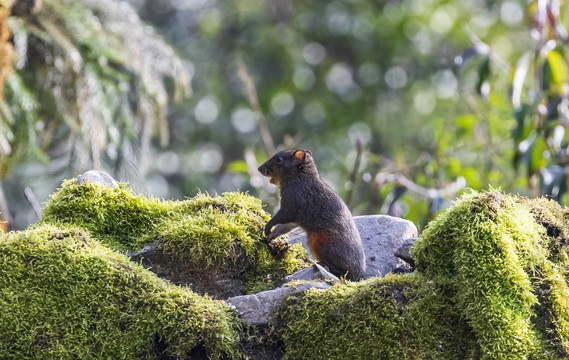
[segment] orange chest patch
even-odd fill
[[[307,239],[308,246],[312,255],[316,258],[316,260],[320,261],[320,257],[319,255],[325,247],[330,246],[330,235],[326,232],[320,231],[318,232],[312,232],[308,234]]]

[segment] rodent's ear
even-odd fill
[[[303,150],[296,150],[294,154],[293,165],[298,165],[304,163],[306,159],[307,152],[306,152]],[[309,154],[311,153],[309,152],[308,152]]]

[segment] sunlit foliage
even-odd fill
[[[9,82],[19,93],[11,107],[19,120],[12,125],[6,115],[7,140],[27,133],[24,142],[9,140],[12,162],[19,163],[23,153],[47,154],[57,160],[48,169],[82,168],[99,164],[125,180],[131,180],[133,167],[147,177],[139,182],[157,197],[178,198],[204,191],[250,190],[268,202],[270,211],[278,204],[276,192],[255,170],[277,148],[305,147],[312,151],[324,180],[342,195],[354,213],[383,213],[405,217],[422,227],[467,188],[486,189],[490,185],[525,194],[551,194],[562,201],[565,187],[564,79],[565,7],[553,2],[498,1],[464,2],[456,0],[349,1],[254,1],[222,2],[210,0],[158,1],[130,1],[141,18],[155,25],[185,60],[183,66],[191,77],[195,96],[170,109],[167,123],[163,121],[164,108],[152,122],[133,109],[132,89],[151,93],[129,68],[137,62],[110,55],[135,46],[146,37],[121,35],[130,45],[114,46],[112,26],[87,26],[89,19],[112,17],[135,19],[135,12],[114,1],[65,2],[47,1],[33,19],[43,14],[59,14],[60,32],[45,26],[45,20],[14,20],[14,30],[21,24],[29,38],[15,36],[15,44],[26,42],[41,29],[45,35],[35,43],[58,45],[60,62],[44,63],[55,73],[73,74],[72,48],[76,48],[86,62],[81,74],[104,80],[109,72],[123,78],[99,84],[104,106],[94,108],[95,98],[83,95],[77,103],[59,102],[52,90],[41,97],[31,96],[32,82],[42,89],[47,80],[30,75]],[[64,87],[76,91],[80,79],[62,75],[54,79],[60,88],[70,79],[72,85]],[[178,68],[160,60],[163,66],[143,68],[156,75]],[[19,180],[39,189],[43,184],[32,183],[25,168],[18,172]],[[138,110],[151,109],[140,94],[133,98]],[[171,138],[169,148],[157,146],[166,139],[166,129]],[[81,38],[84,26],[99,32]],[[151,133],[161,135],[163,141],[150,142]],[[161,104],[162,94],[148,104]],[[92,116],[104,120],[95,123],[87,121]],[[109,5],[98,11],[96,3]],[[92,17],[79,14],[92,10]],[[148,30],[138,19],[133,22]]]
[[[16,56],[14,74],[7,79],[4,94],[5,100],[1,107],[0,125],[3,131],[0,136],[0,160],[3,165],[0,171],[0,178],[4,178],[12,165],[48,157],[52,160],[58,160],[54,170],[75,171],[93,168],[130,168],[144,172],[152,135],[158,134],[162,146],[167,144],[169,137],[166,115],[170,97],[179,99],[189,91],[189,76],[182,61],[152,28],[142,22],[128,4],[109,0],[87,0],[83,1],[45,0],[37,12],[10,18]]]
[[[176,169],[157,166],[154,173],[169,180],[165,193],[188,193],[204,187],[225,191],[236,187],[254,189],[272,204],[276,204],[274,190],[258,177],[254,166],[270,155],[270,148],[262,141],[255,109],[251,107],[248,92],[239,76],[239,61],[243,61],[253,82],[274,143],[279,147],[305,147],[311,149],[324,179],[341,193],[355,213],[386,213],[406,217],[422,225],[449,204],[448,200],[467,187],[482,189],[490,184],[523,191],[526,181],[518,181],[512,163],[511,129],[516,125],[508,99],[508,64],[532,44],[524,19],[525,3],[513,1],[498,2],[426,1],[340,1],[219,2],[205,1],[145,2],[139,11],[144,18],[155,23],[193,64],[195,96],[171,115],[172,126],[179,130],[174,138],[178,160]],[[490,87],[478,78],[478,69],[485,69],[485,59],[472,49],[476,43],[484,43],[501,62],[488,68],[491,74],[500,74]],[[363,145],[359,168],[355,169],[358,139]],[[192,176],[182,180],[172,175],[192,172]],[[487,95],[481,98],[475,93],[478,88]]]

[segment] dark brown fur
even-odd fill
[[[350,280],[357,280],[361,279],[365,270],[365,258],[362,243],[351,213],[339,196],[320,179],[316,166],[309,151],[301,150],[280,151],[258,168],[259,172],[265,176],[270,177],[270,182],[279,186],[281,198],[280,209],[266,225],[265,232],[268,238],[274,237],[271,231],[274,225],[281,224],[296,223],[307,233],[308,245],[313,256],[329,268],[332,273],[338,276],[345,276]]]

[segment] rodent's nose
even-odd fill
[[[258,170],[262,175],[267,176],[268,176],[269,172],[269,170],[267,166],[265,165],[267,164],[262,164],[262,165],[258,167]]]

